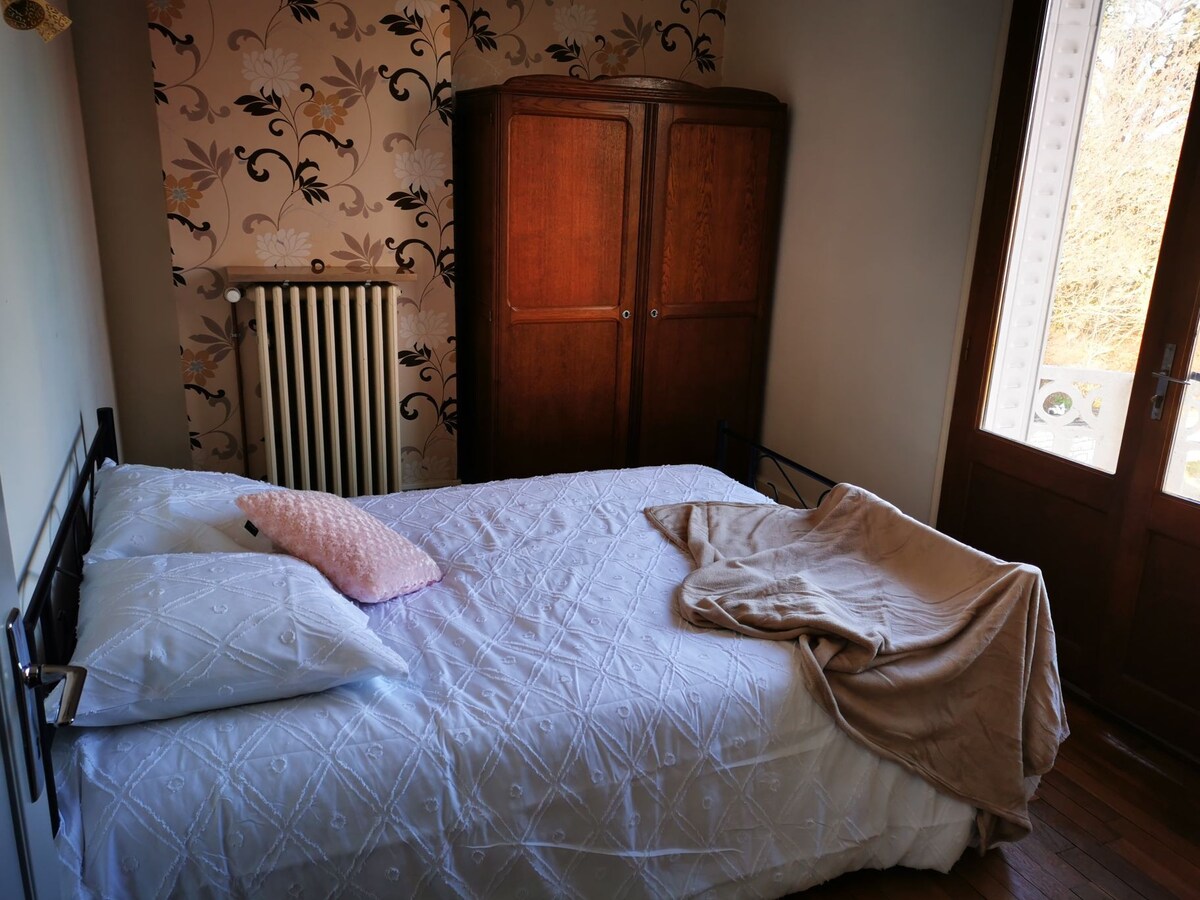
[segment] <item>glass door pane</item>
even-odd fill
[[[1195,350],[1188,369],[1194,381],[1183,387],[1182,404],[1179,411],[1163,486],[1165,492],[1200,503],[1200,339],[1196,339]]]
[[[1012,242],[1010,249],[1000,325],[989,381],[983,424],[986,430],[1107,472],[1115,472],[1136,362],[1200,54],[1200,0],[1052,0]]]

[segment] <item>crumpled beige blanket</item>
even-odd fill
[[[1001,562],[919,523],[865,490],[842,484],[832,490],[818,509],[807,511],[782,506],[729,503],[687,503],[646,509],[647,516],[676,544],[691,554],[697,566],[678,589],[678,611],[692,625],[732,629],[754,637],[798,641],[804,677],[816,698],[850,736],[977,808],[980,846],[1025,836],[1032,829],[1026,805],[1041,775],[1050,769],[1068,731],[1061,693],[1050,610],[1040,571],[1031,566]]]

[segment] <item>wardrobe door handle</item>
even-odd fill
[[[657,318],[659,315],[659,310],[652,308],[649,313],[651,318]]]
[[[631,312],[628,310],[623,310],[621,313],[621,319],[629,319],[631,316]]]

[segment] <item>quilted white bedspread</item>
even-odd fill
[[[70,896],[435,897],[776,897],[860,867],[950,867],[969,841],[973,810],[846,738],[806,692],[793,645],[689,626],[676,614],[672,596],[692,564],[648,523],[643,507],[692,500],[763,500],[710,468],[682,466],[556,476],[363,499],[362,505],[424,547],[447,573],[443,583],[370,609],[372,625],[412,668],[409,680],[378,679],[301,698],[118,728],[65,730],[54,747],[63,823],[59,841]]]

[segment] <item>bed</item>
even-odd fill
[[[408,669],[407,675],[381,674],[300,696],[118,726],[59,728],[52,750],[65,892],[72,896],[778,897],[861,867],[949,868],[971,842],[976,810],[851,739],[815,701],[800,678],[796,642],[761,640],[687,624],[671,600],[693,564],[645,518],[644,508],[699,499],[765,504],[768,498],[709,467],[670,466],[552,476],[364,498],[355,505],[421,545],[446,573],[440,582],[393,601],[364,607],[367,627]],[[235,537],[244,520],[232,505],[223,534]],[[229,481],[229,501],[247,484]]]

